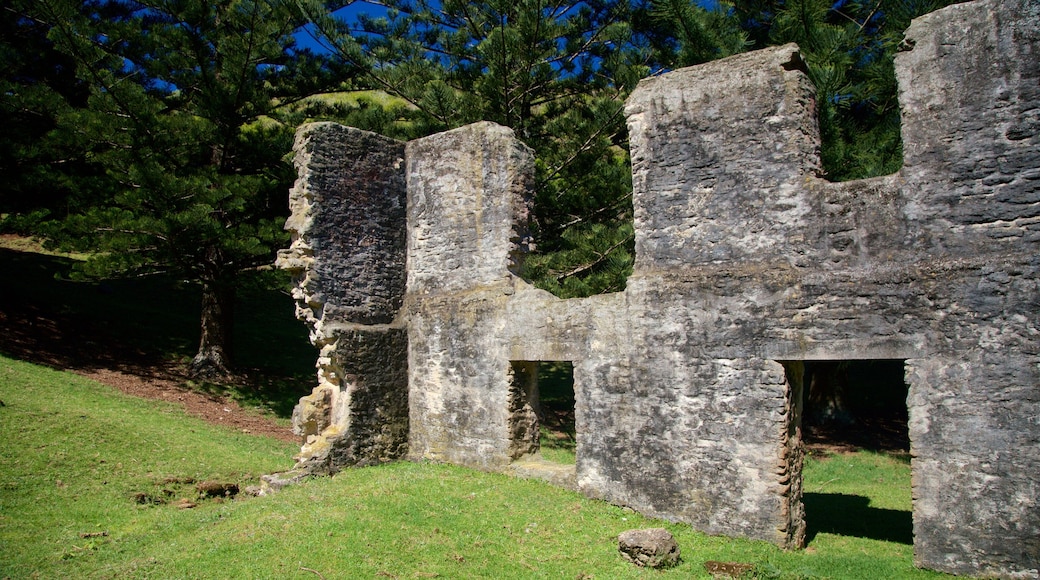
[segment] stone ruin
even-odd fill
[[[309,324],[318,357],[318,385],[296,408],[293,425],[305,440],[294,471],[266,478],[275,487],[299,477],[404,458],[448,462],[487,470],[541,475],[586,494],[715,534],[762,539],[786,548],[803,546],[806,528],[802,498],[800,423],[804,363],[823,360],[894,359],[904,361],[912,461],[915,564],[957,574],[1036,578],[1040,567],[1040,255],[1040,4],[1035,0],[983,0],[950,7],[914,21],[896,58],[905,163],[895,176],[833,184],[821,178],[814,94],[794,44],[750,53],[644,80],[626,103],[633,166],[636,263],[624,292],[563,301],[517,277],[526,246],[533,154],[505,128],[484,122],[405,143],[328,122],[303,126],[295,146],[299,178],[291,194],[293,244],[278,261],[297,275],[298,316]],[[537,361],[567,361],[573,365],[577,443],[576,467],[538,468]]]

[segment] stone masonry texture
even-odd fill
[[[285,226],[293,233],[290,248],[279,253],[277,265],[294,273],[296,314],[310,329],[310,341],[319,349],[317,386],[293,411],[293,430],[305,439],[296,470],[308,473],[332,473],[346,465],[368,465],[402,458],[406,452],[408,427],[407,333],[399,314],[404,300],[406,280],[406,191],[404,171],[404,143],[329,122],[304,125],[297,132],[294,150],[299,177],[290,193],[291,216]]]
[[[291,193],[293,245],[278,261],[297,275],[297,315],[308,323],[318,352],[318,387],[299,404],[293,424],[305,441],[294,473],[322,473],[399,458],[445,461],[493,471],[536,472],[537,361],[567,361],[573,364],[578,461],[570,476],[553,475],[587,494],[713,533],[766,540],[791,549],[805,543],[800,405],[805,361],[895,358],[904,361],[912,461],[915,564],[957,574],[1015,578],[1040,577],[1040,254],[1040,1],[980,0],[950,7],[914,21],[896,61],[903,118],[904,168],[895,175],[837,185],[822,179],[813,91],[795,44],[745,54],[644,80],[626,102],[633,167],[636,264],[624,292],[563,301],[524,282],[517,276],[526,247],[533,155],[506,128],[483,122],[404,144],[334,124],[301,127],[295,145],[300,178]]]

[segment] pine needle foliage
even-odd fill
[[[637,9],[635,21],[637,27],[653,50],[655,59],[659,66],[666,68],[675,68],[699,64],[743,52],[749,44],[747,33],[740,28],[739,23],[732,15],[732,6],[721,1],[712,9],[706,8],[699,3],[688,0],[650,0],[646,4]]]
[[[753,48],[795,42],[799,45],[811,79],[817,88],[817,102],[822,143],[822,162],[828,178],[835,182],[894,173],[902,166],[899,110],[893,59],[911,19],[953,3],[949,0],[744,0],[735,0],[733,13],[747,33]]]
[[[49,213],[63,210],[65,198],[72,185],[67,176],[74,172],[86,176],[91,168],[82,155],[74,149],[75,143],[62,143],[46,137],[56,126],[54,119],[71,108],[86,105],[87,87],[75,76],[75,64],[68,56],[57,50],[47,37],[48,27],[38,22],[24,18],[14,9],[0,9],[0,124],[5,130],[0,136],[0,173],[5,177],[0,183],[0,229],[22,233],[31,231],[33,225]]]
[[[327,12],[334,7],[313,1],[307,9],[315,27],[343,61],[366,70],[369,86],[402,98],[423,117],[411,126],[417,132],[427,134],[479,121],[491,121],[512,128],[520,139],[536,152],[537,194],[534,223],[538,248],[529,274],[537,285],[568,297],[622,289],[632,261],[631,184],[623,101],[639,79],[649,73],[644,54],[633,47],[630,4],[613,0],[419,1],[390,0],[385,17],[361,16],[353,27]],[[598,256],[597,247],[609,248],[609,259]],[[595,240],[596,247],[578,247]]]
[[[326,90],[350,71],[333,73],[324,59],[296,48],[293,33],[304,21],[294,2],[278,0],[240,0],[212,3],[199,0],[16,0],[14,7],[22,21],[46,28],[48,41],[74,64],[76,78],[89,90],[84,106],[63,109],[48,137],[64,143],[74,143],[94,171],[77,173],[68,204],[78,209],[46,231],[53,241],[66,248],[92,252],[78,273],[89,277],[138,276],[163,273],[198,282],[203,289],[200,348],[192,369],[216,377],[226,375],[231,364],[232,307],[238,273],[272,262],[275,249],[288,241],[282,229],[285,193],[294,175],[283,155],[291,148],[293,127],[277,121],[281,109],[313,93]]]

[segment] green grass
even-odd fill
[[[222,506],[214,504],[197,511],[138,503],[140,496],[175,499],[194,496],[194,489],[187,481],[220,480],[253,484],[262,473],[289,467],[294,445],[238,433],[189,418],[180,408],[170,404],[135,399],[78,376],[0,357],[0,472],[0,577],[26,578],[37,572],[40,577],[106,577],[110,569],[133,577],[135,567],[153,548],[154,542],[165,543],[190,534],[207,520],[220,514]],[[108,536],[88,537],[103,532]]]
[[[708,578],[702,563],[713,560],[753,563],[758,578],[934,578],[940,575],[912,568],[910,545],[885,538],[884,519],[853,530],[849,522],[833,524],[827,513],[810,514],[813,536],[807,550],[784,552],[766,543],[706,536],[681,525],[646,519],[636,513],[538,482],[443,465],[403,462],[379,467],[348,470],[335,477],[309,481],[268,497],[200,501],[195,509],[177,509],[172,500],[195,496],[192,484],[177,482],[215,480],[252,484],[260,474],[290,467],[295,446],[204,424],[171,405],[134,399],[75,375],[0,357],[0,481],[0,578],[319,578],[494,578]],[[806,491],[855,507],[852,518],[871,518],[876,510],[909,510],[908,465],[900,459],[864,453],[825,459],[811,458],[806,464]],[[678,538],[684,562],[675,569],[657,573],[631,567],[616,552],[616,535],[623,530],[652,526],[665,526]]]
[[[408,101],[379,90],[359,90],[353,91],[317,94],[304,100],[322,102],[334,105],[339,104],[357,106],[361,101],[366,101],[377,104],[384,107],[402,107],[415,108]]]
[[[905,545],[911,544],[913,536],[911,510],[909,457],[905,454],[891,455],[862,451],[856,454],[835,456],[823,460],[811,458],[806,462],[804,496],[803,502],[806,506],[809,538],[813,540],[822,534],[828,537],[843,536],[869,538]]]

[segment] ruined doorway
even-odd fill
[[[538,454],[543,461],[568,465],[575,464],[577,437],[575,423],[575,394],[572,362],[566,361],[511,361],[510,376],[509,408],[510,455],[514,461],[524,456]]]
[[[830,447],[836,450],[852,450],[861,449],[889,453],[909,453],[907,396],[908,388],[904,378],[904,361],[896,359],[875,359],[871,360],[839,360],[805,361],[802,416],[803,439],[808,447]]]
[[[791,431],[800,433],[806,456],[803,471],[803,501],[806,523],[806,544],[811,545],[816,535],[821,533],[913,544],[907,393],[904,360],[876,359],[872,360],[819,360],[783,362],[796,411],[792,415]]]
[[[577,437],[575,419],[575,396],[573,366],[570,362],[540,362],[538,366],[538,387],[541,405],[540,424],[540,448],[543,459],[557,463],[574,465],[577,449]]]

